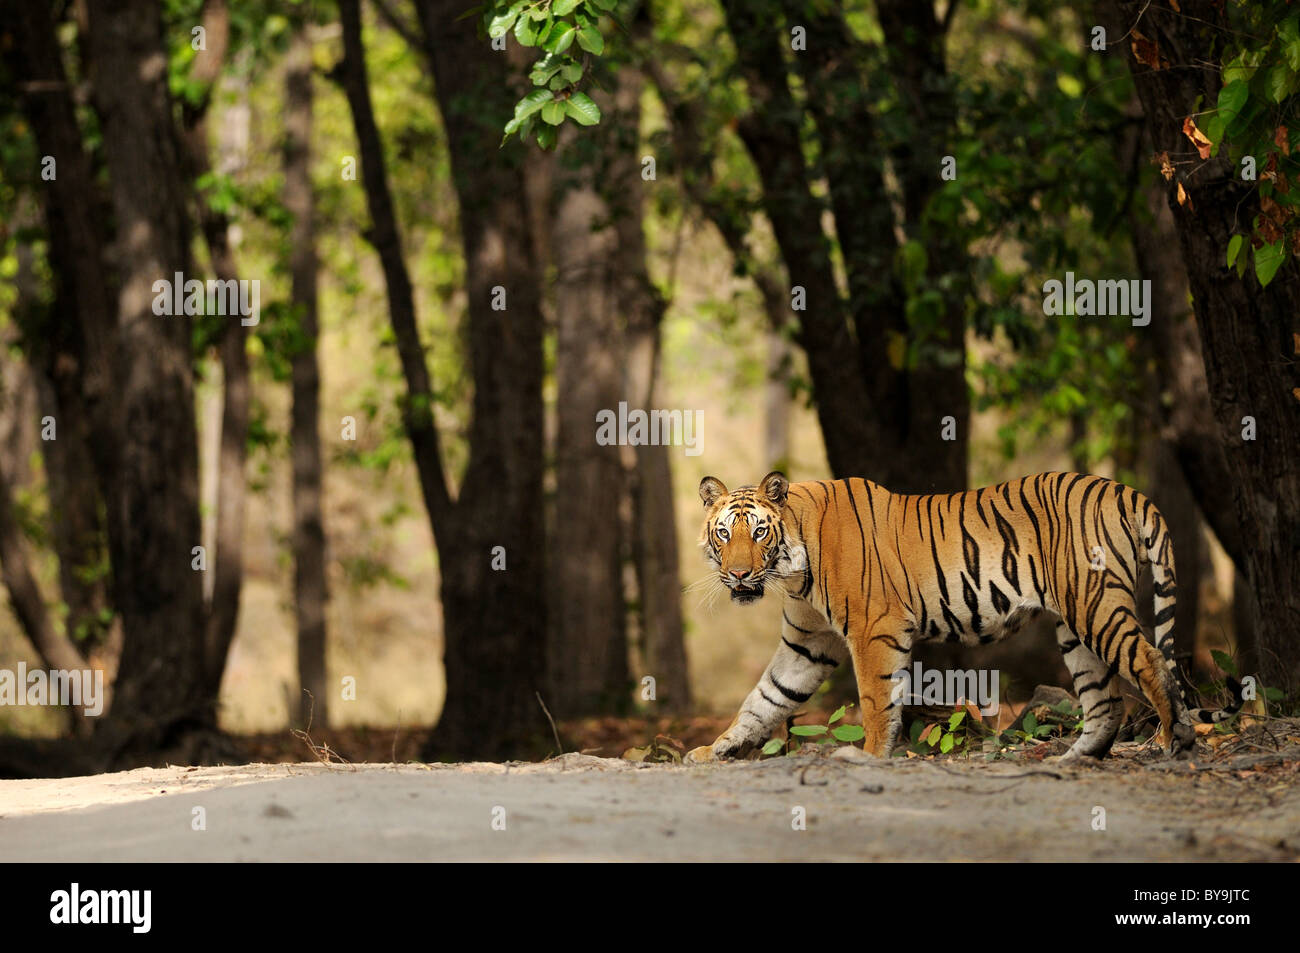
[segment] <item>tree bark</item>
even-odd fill
[[[969,398],[964,378],[964,282],[960,280],[965,251],[947,231],[920,223],[934,185],[910,189],[907,227],[926,242],[932,276],[951,275],[943,313],[934,329],[912,328],[905,318],[905,299],[893,278],[894,220],[884,193],[880,143],[875,140],[873,120],[855,83],[859,51],[839,14],[789,3],[789,15],[799,17],[808,30],[809,51],[796,54],[807,87],[823,162],[831,188],[831,203],[850,275],[847,302],[837,287],[827,237],[820,227],[823,209],[811,191],[811,173],[804,159],[801,128],[803,111],[791,92],[782,50],[778,3],[723,0],[726,20],[752,105],[737,130],[760,174],[764,207],[793,286],[804,288],[807,308],[797,312],[800,345],[807,355],[813,392],[831,469],[837,476],[866,475],[899,492],[954,491],[965,487]],[[932,138],[950,117],[942,110],[925,104],[926,131]],[[920,343],[920,361],[910,368],[905,360],[909,342]],[[941,439],[944,417],[954,417],[956,440]],[[943,50],[941,34],[922,38]],[[939,152],[930,171],[937,183]],[[914,46],[916,42],[906,29],[901,36]]]
[[[173,124],[159,9],[147,0],[89,0],[87,42],[93,101],[99,117],[117,227],[116,261],[118,278],[114,407],[104,415],[117,424],[107,432],[97,427],[96,441],[120,440],[116,470],[105,478],[115,603],[121,613],[126,635],[111,714],[96,727],[125,734],[137,746],[158,748],[179,728],[215,725],[215,693],[206,689],[203,677],[203,598],[200,577],[191,567],[191,550],[199,541],[197,445],[190,345],[190,322],[185,316],[156,316],[152,310],[154,281],[189,273],[189,225],[180,149]]]
[[[291,430],[294,517],[293,546],[295,565],[295,609],[298,637],[298,670],[301,691],[298,722],[324,727],[329,725],[328,693],[326,687],[326,583],[325,539],[322,515],[322,472],[319,424],[319,373],[316,345],[320,334],[317,304],[317,261],[314,243],[314,201],[310,172],[312,116],[313,107],[311,45],[306,22],[297,23],[290,44],[285,81],[284,203],[294,220],[290,241],[289,267],[292,284],[292,299],[301,336],[301,348],[293,355]]]
[[[231,316],[223,316],[216,339],[223,372],[223,403],[218,458],[216,535],[209,563],[213,583],[207,598],[204,643],[205,680],[211,693],[219,694],[224,668],[237,625],[243,578],[243,537],[246,483],[243,471],[246,460],[251,389],[244,326]],[[199,105],[183,109],[183,144],[190,182],[211,171],[207,118],[212,92],[219,77],[229,40],[229,12],[224,0],[211,0],[204,4],[203,15],[207,49],[196,54],[190,77],[206,87]],[[238,268],[230,241],[228,216],[211,208],[201,194],[197,196],[198,219],[216,279],[224,282],[239,280]]]
[[[341,75],[353,116],[372,221],[371,239],[383,262],[391,316],[408,390],[405,418],[441,560],[447,698],[440,721],[424,752],[426,757],[502,758],[529,752],[548,729],[535,696],[544,678],[546,597],[542,508],[542,323],[536,267],[520,164],[515,153],[500,149],[499,117],[513,108],[504,61],[476,36],[476,24],[454,0],[427,0],[418,9],[449,145],[465,260],[470,364],[475,387],[468,467],[454,503],[448,493],[432,415],[431,388],[415,321],[414,304],[382,161],[382,146],[370,106],[358,0],[340,0],[345,52]],[[505,548],[506,570],[492,569],[495,547]],[[507,308],[495,310],[496,289],[505,290]]]
[[[630,484],[632,508],[632,557],[635,563],[638,595],[638,617],[644,674],[655,678],[655,710],[671,713],[686,711],[691,705],[689,673],[684,639],[671,458],[677,448],[663,443],[634,447]],[[642,199],[644,192],[638,143],[644,75],[629,65],[620,70],[614,96],[615,114],[623,141],[609,152],[608,179],[616,244],[611,263],[616,305],[626,315],[626,369],[623,384],[629,405],[648,409],[658,407],[661,348],[661,324],[667,306],[648,273]]]
[[[1295,341],[1300,327],[1300,265],[1289,257],[1265,289],[1250,274],[1240,280],[1224,260],[1229,237],[1258,212],[1258,196],[1253,183],[1243,183],[1226,155],[1188,166],[1176,175],[1189,201],[1179,204],[1169,183],[1168,198],[1192,292],[1211,400],[1232,480],[1229,500],[1247,543],[1246,574],[1255,599],[1260,675],[1264,684],[1293,690],[1300,686],[1300,403],[1294,395],[1300,381]],[[1141,21],[1142,32],[1156,43],[1170,68],[1154,69],[1138,63],[1126,49],[1123,53],[1133,74],[1156,149],[1172,156],[1192,152],[1182,129],[1185,118],[1215,100],[1222,81],[1217,67],[1228,31],[1223,12],[1213,0],[1183,0],[1181,12],[1133,1],[1118,4],[1126,23]],[[1245,417],[1256,421],[1256,439],[1242,439]]]
[[[619,118],[608,96],[596,95],[605,118],[594,132],[597,145],[571,129],[562,138],[551,242],[555,268],[556,368],[555,520],[551,543],[554,602],[547,660],[549,706],[557,717],[567,718],[607,711],[626,700],[629,676],[620,506],[625,488],[619,444],[599,445],[595,434],[600,411],[619,411],[627,349],[617,269],[618,235],[614,226],[615,214],[601,184],[608,180]]]

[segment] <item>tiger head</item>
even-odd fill
[[[706,510],[706,519],[699,542],[706,557],[719,574],[721,582],[730,592],[732,600],[743,605],[760,599],[769,580],[780,584],[808,568],[806,551],[793,526],[783,520],[789,482],[783,474],[773,470],[757,486],[747,485],[730,492],[720,480],[708,475],[700,482],[699,493]]]

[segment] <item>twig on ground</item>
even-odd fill
[[[551,726],[559,754],[563,755],[563,750],[555,723],[541,696],[539,691],[534,691],[539,703]]]

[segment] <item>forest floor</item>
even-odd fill
[[[697,860],[1300,861],[1300,746],[1187,761],[1166,761],[1150,748],[1128,742],[1103,764],[1079,767],[1026,758],[1014,761],[907,758],[864,760],[849,749],[807,751],[788,757],[699,767],[570,754],[539,763],[432,765],[408,764],[255,764],[233,767],[167,767],[80,778],[0,781],[0,860],[23,861]]]

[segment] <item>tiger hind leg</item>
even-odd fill
[[[1132,610],[1119,605],[1107,616],[1112,622],[1101,633],[1086,633],[1083,641],[1105,661],[1111,671],[1116,671],[1141,690],[1158,715],[1160,722],[1157,738],[1166,755],[1176,756],[1191,749],[1195,742],[1195,733],[1176,681],[1160,651],[1146,639]]]
[[[1057,621],[1056,636],[1061,653],[1072,678],[1076,696],[1080,699],[1084,717],[1083,733],[1060,760],[1069,761],[1085,758],[1104,758],[1109,752],[1117,735],[1124,713],[1123,699],[1114,678],[1114,671],[1078,638],[1063,621]]]

